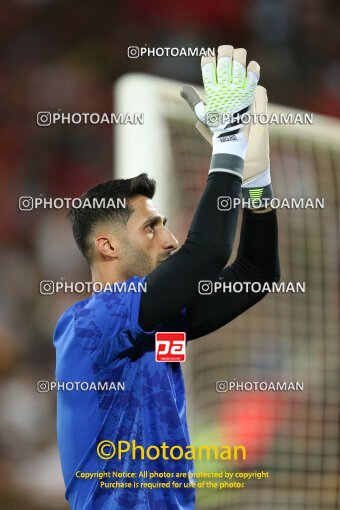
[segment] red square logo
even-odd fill
[[[155,339],[155,358],[157,362],[184,362],[186,359],[186,332],[156,332]]]

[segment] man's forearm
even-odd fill
[[[278,232],[276,212],[275,210],[259,215],[250,210],[244,210],[239,247],[237,257],[234,263],[230,266],[237,276],[241,278],[247,277],[252,281],[278,281],[280,277],[280,269],[278,249]]]
[[[272,211],[267,214],[257,215],[245,209],[242,225],[238,254],[233,264],[224,269],[216,280],[221,284],[233,284],[237,282],[269,282],[278,281],[280,277],[280,272],[278,252],[278,235],[276,211]],[[189,340],[199,338],[216,330],[228,323],[258,302],[264,297],[266,293],[251,293],[246,288],[240,292],[219,292],[208,295],[199,295],[187,306],[189,329]]]

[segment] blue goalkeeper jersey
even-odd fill
[[[138,452],[133,460],[130,449],[119,461],[116,454],[112,459],[102,459],[97,453],[97,445],[102,441],[110,441],[116,445],[121,441],[142,446],[146,449],[151,445],[181,446],[184,450],[190,443],[186,418],[184,383],[180,363],[155,362],[154,339],[156,331],[186,331],[185,309],[150,332],[143,331],[138,323],[141,292],[119,292],[103,291],[73,305],[59,319],[54,336],[56,352],[56,380],[59,384],[57,400],[57,432],[62,469],[66,488],[66,497],[73,510],[190,510],[194,509],[195,493],[193,487],[184,486],[183,479],[176,479],[176,473],[188,473],[194,470],[192,461],[184,458],[179,460],[165,459],[160,455],[158,459],[152,461]],[[133,276],[127,283],[137,288],[145,279]],[[101,487],[101,482],[110,483],[120,482],[113,488]],[[98,473],[108,472],[111,476],[99,479]],[[180,488],[173,488],[172,481],[181,482]],[[82,478],[85,473],[94,473],[93,478]],[[129,478],[123,473],[135,473],[135,478]],[[105,454],[111,453],[111,449],[106,447]]]

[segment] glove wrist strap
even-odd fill
[[[270,207],[270,200],[274,197],[271,183],[264,186],[250,187],[242,187],[242,191],[243,205],[245,208],[258,209],[264,209]]]
[[[220,171],[232,173],[238,175],[242,180],[243,175],[245,155],[248,142],[247,138],[241,133],[236,136],[228,137],[228,139],[220,138],[218,133],[213,133],[213,151],[209,173],[216,171]]]
[[[244,160],[240,157],[233,154],[228,154],[220,153],[218,154],[213,154],[212,157],[209,172],[209,174],[216,171],[230,173],[237,175],[242,179],[243,175],[244,164]]]

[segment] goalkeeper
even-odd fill
[[[185,86],[182,92],[198,118],[197,129],[213,144],[212,157],[206,186],[196,210],[186,241],[180,249],[174,236],[165,226],[166,220],[152,204],[156,183],[144,173],[133,179],[110,181],[96,186],[82,196],[82,200],[127,198],[126,209],[104,208],[94,209],[85,207],[71,211],[73,231],[77,244],[89,263],[93,281],[105,284],[118,282],[147,283],[147,292],[99,292],[69,308],[58,321],[54,338],[57,356],[56,377],[58,382],[77,381],[95,382],[120,381],[125,384],[125,391],[98,392],[58,391],[57,426],[58,440],[67,498],[73,510],[122,509],[193,510],[195,501],[195,488],[157,488],[150,490],[140,486],[140,482],[149,482],[149,472],[186,473],[194,471],[192,460],[150,459],[141,456],[103,459],[97,455],[97,444],[103,440],[132,442],[145,447],[165,444],[185,448],[190,443],[185,410],[185,392],[180,363],[155,362],[155,331],[186,331],[188,340],[197,339],[223,326],[262,299],[265,293],[218,293],[205,296],[198,293],[199,281],[204,280],[231,282],[271,282],[279,280],[278,241],[276,211],[264,208],[244,210],[239,249],[234,263],[226,267],[232,251],[238,214],[237,207],[222,212],[217,206],[219,196],[238,198],[242,192],[244,196],[271,196],[268,135],[267,126],[245,125],[237,114],[252,111],[265,111],[267,102],[265,90],[257,86],[260,67],[253,61],[246,67],[246,50],[223,46],[218,49],[217,66],[214,58],[202,57],[202,70],[206,99],[206,105],[194,89]],[[114,472],[134,472],[138,476],[132,486],[113,490],[102,489],[96,478],[81,479],[79,472],[112,472],[111,481],[130,482],[130,478],[114,478]]]

